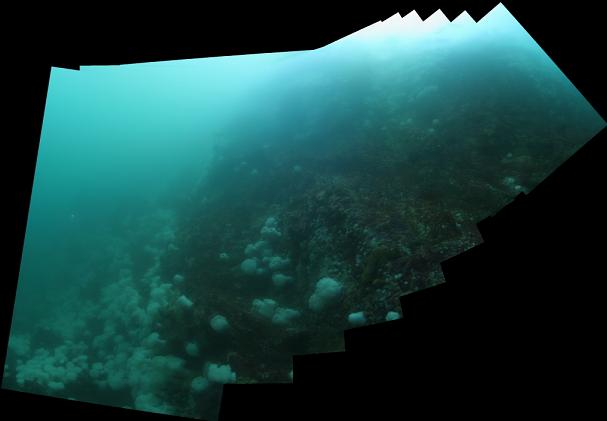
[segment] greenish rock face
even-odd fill
[[[423,24],[413,16],[392,18],[318,50],[107,67],[85,67],[80,71],[52,69],[3,384],[3,388],[197,418],[216,418],[223,383],[291,382],[291,355],[340,350],[344,328],[399,318],[399,296],[441,282],[440,262],[480,242],[475,223],[535,186],[606,125],[601,118],[502,5],[476,24],[464,16],[448,24],[438,14]]]

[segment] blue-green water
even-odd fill
[[[480,242],[474,223],[503,207],[518,193],[530,190],[606,125],[604,121],[501,5],[477,24],[464,18],[446,24],[437,14],[422,26],[413,17],[389,19],[318,50],[67,70],[52,69],[3,384],[6,388],[131,408],[215,419],[223,382],[290,382],[292,354],[340,350],[344,329],[400,316],[399,296],[442,281],[439,262]]]

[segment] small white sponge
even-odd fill
[[[333,302],[342,294],[343,288],[342,284],[330,277],[323,277],[317,282],[315,291],[308,301],[309,308],[315,311],[321,311],[329,304]]]
[[[396,320],[401,318],[400,314],[398,312],[394,311],[389,311],[386,315],[385,320],[387,321],[391,321]]]
[[[193,302],[184,295],[182,295],[177,299],[177,303],[181,305],[182,307],[186,308],[190,308],[193,306]]]
[[[365,313],[361,311],[359,312],[354,312],[349,315],[348,318],[349,323],[353,325],[354,326],[361,326],[367,323],[367,320],[364,314]]]
[[[236,381],[236,374],[231,369],[230,365],[220,365],[211,363],[209,366],[208,371],[208,377],[209,381],[219,383],[232,383]]]
[[[252,303],[252,311],[264,317],[268,318],[272,318],[277,307],[278,303],[274,300],[267,298],[262,299],[254,299]]]
[[[285,325],[289,324],[292,320],[297,318],[300,316],[300,312],[296,310],[288,308],[277,308],[272,318],[272,323],[276,325]]]
[[[200,393],[207,389],[209,385],[209,381],[205,378],[201,376],[198,376],[193,379],[191,383],[191,387],[193,392],[196,393]]]
[[[221,315],[217,315],[212,318],[210,322],[212,329],[216,331],[217,332],[223,332],[229,329],[229,323],[225,317]]]

